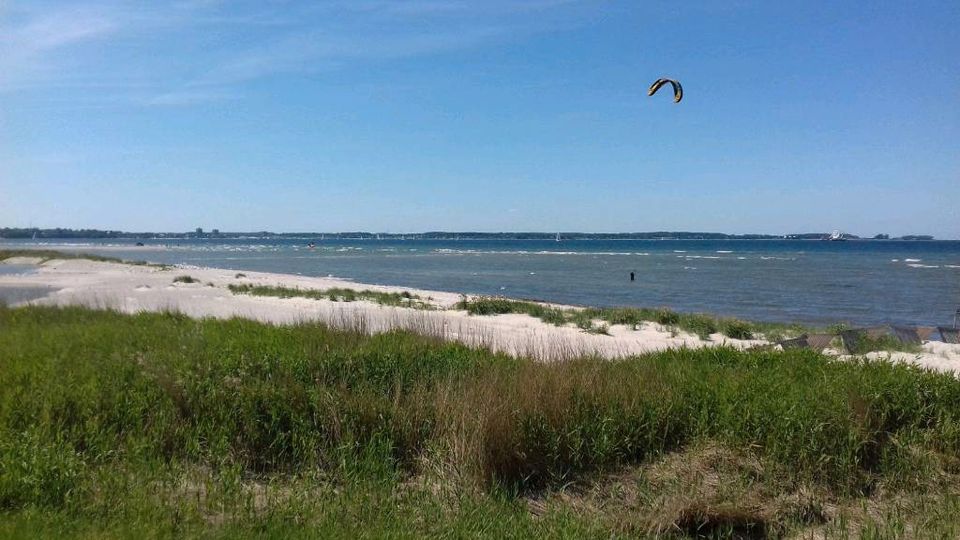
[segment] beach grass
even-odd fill
[[[242,294],[283,298],[303,298],[341,302],[368,301],[382,305],[420,309],[433,309],[433,306],[428,303],[421,297],[406,291],[400,292],[387,292],[368,290],[358,290],[346,288],[305,289],[276,286],[270,286],[243,284],[229,284],[228,289],[235,294]]]
[[[696,313],[682,313],[663,308],[640,308],[628,307],[606,308],[566,308],[552,307],[541,303],[496,297],[464,297],[454,306],[473,315],[486,315],[516,313],[526,314],[556,325],[574,324],[585,331],[597,332],[604,327],[596,325],[595,321],[602,321],[609,325],[622,325],[635,327],[645,322],[655,322],[669,328],[688,332],[705,339],[718,332],[730,338],[745,340],[760,338],[776,341],[788,336],[798,335],[808,330],[799,325],[751,322]]]
[[[117,258],[85,253],[72,253],[53,250],[33,249],[0,249],[0,261],[18,257],[31,258],[40,259],[41,263],[47,262],[53,260],[71,260],[76,259],[89,260],[99,262],[105,262],[126,264],[140,266],[148,266],[160,268],[169,268],[169,266],[140,260],[136,261],[130,261]]]
[[[872,337],[864,331],[860,331],[856,339],[849,344],[845,344],[845,346],[851,354],[865,354],[871,352],[897,352],[918,353],[922,352],[922,348],[920,344],[906,343],[890,335],[884,335],[876,337]]]
[[[615,361],[587,358],[544,364],[400,331],[371,336],[312,323],[277,327],[246,320],[197,320],[175,313],[124,314],[80,308],[26,307],[0,310],[0,536],[255,536],[259,537],[378,536],[612,537],[661,533],[673,537],[775,537],[803,531],[890,539],[905,528],[927,527],[941,537],[957,537],[960,463],[960,383],[952,376],[884,362],[836,361],[809,351],[673,350]]]

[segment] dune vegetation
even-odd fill
[[[839,362],[808,351],[675,350],[615,361],[586,358],[543,364],[399,331],[373,336],[311,324],[272,326],[245,320],[196,320],[174,313],[128,315],[80,308],[0,308],[0,536],[206,536],[310,537],[321,536],[556,536],[777,537],[814,534],[829,537],[895,538],[912,531],[936,538],[960,535],[960,382],[951,376],[883,362]]]
[[[776,341],[786,336],[795,336],[809,330],[799,325],[742,321],[738,319],[717,317],[698,313],[681,313],[665,308],[640,308],[632,307],[571,309],[551,306],[541,303],[497,297],[486,297],[464,298],[455,306],[475,315],[485,315],[515,313],[523,313],[555,325],[574,324],[585,330],[597,332],[597,320],[606,325],[619,325],[636,326],[646,322],[654,322],[676,330],[688,332],[707,339],[711,334],[720,333],[731,338],[745,340],[759,338]]]
[[[369,290],[358,290],[347,288],[307,289],[273,286],[242,284],[228,284],[229,290],[235,294],[242,294],[283,298],[306,298],[318,300],[324,299],[336,302],[368,301],[382,305],[414,308],[419,309],[433,309],[433,306],[423,301],[421,297],[406,291],[400,292],[388,292]]]
[[[16,257],[22,257],[34,259],[38,259],[42,262],[47,262],[53,260],[66,260],[77,259],[101,262],[119,263],[140,266],[148,266],[160,268],[169,268],[169,266],[145,261],[130,261],[117,258],[80,252],[76,253],[58,251],[54,250],[32,249],[0,249],[0,261],[4,261]]]

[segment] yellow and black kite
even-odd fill
[[[674,103],[679,103],[683,96],[683,90],[681,84],[676,80],[665,78],[660,78],[653,83],[648,90],[648,96],[652,96],[662,87],[668,83],[672,85],[674,93]]]

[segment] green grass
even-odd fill
[[[116,258],[84,253],[71,253],[52,250],[16,249],[0,249],[0,261],[16,257],[40,258],[42,263],[52,260],[63,260],[80,259],[104,262],[118,263],[141,266],[148,266],[162,268],[168,268],[168,265],[157,264],[144,261],[129,261]]]
[[[889,335],[885,335],[877,337],[871,337],[864,332],[858,332],[854,347],[847,348],[851,354],[865,354],[869,352],[880,351],[893,351],[913,353],[918,353],[922,351],[922,346],[915,344],[905,343],[894,337]]]
[[[129,315],[76,308],[29,307],[0,310],[0,536],[388,536],[605,537],[638,534],[663,521],[682,537],[701,527],[722,536],[757,520],[770,535],[809,527],[866,530],[888,538],[904,523],[936,523],[947,538],[957,531],[956,473],[960,470],[960,382],[950,376],[883,362],[837,362],[808,351],[676,350],[616,361],[585,358],[547,365],[402,332],[371,336],[309,324],[276,327],[243,320],[194,320],[174,313]],[[631,500],[603,491],[612,481],[638,496]],[[708,460],[698,448],[727,449]],[[686,473],[694,463],[704,474]],[[879,511],[858,512],[864,504]],[[722,482],[697,483],[715,476]]]
[[[702,314],[679,313],[665,308],[652,309],[646,308],[598,308],[568,309],[552,308],[536,302],[513,300],[497,297],[481,297],[470,299],[465,297],[455,306],[474,315],[487,315],[513,313],[523,313],[557,325],[572,323],[589,332],[606,333],[604,326],[597,326],[593,321],[600,320],[610,325],[636,326],[646,322],[655,322],[673,329],[689,332],[704,338],[718,332],[735,339],[752,339],[762,336],[771,341],[802,333],[807,330],[798,325],[747,322],[736,319],[720,318]]]
[[[228,285],[229,290],[235,294],[243,294],[284,298],[300,297],[320,300],[324,299],[336,302],[351,302],[361,300],[389,306],[396,306],[420,309],[433,309],[433,307],[419,296],[408,292],[392,293],[368,290],[357,290],[345,288],[332,288],[320,290],[243,284],[239,285]]]
[[[173,278],[173,283],[183,283],[190,284],[197,283],[200,281],[195,278],[189,275],[181,275]]]

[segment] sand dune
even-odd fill
[[[526,355],[545,360],[556,360],[589,353],[612,358],[679,347],[704,347],[726,345],[741,348],[767,344],[764,340],[735,340],[717,333],[706,340],[695,335],[670,329],[655,323],[645,323],[636,328],[616,325],[611,327],[608,335],[589,334],[572,325],[558,327],[526,315],[472,316],[453,307],[461,296],[453,293],[363,284],[341,279],[243,271],[240,278],[235,270],[183,266],[162,268],[82,260],[54,260],[43,263],[37,259],[7,259],[6,264],[37,264],[37,271],[33,273],[0,275],[0,287],[50,287],[54,292],[44,297],[24,302],[43,305],[81,305],[129,312],[173,310],[195,317],[242,317],[275,324],[291,324],[306,321],[320,321],[335,327],[359,329],[371,333],[405,329],[517,355]],[[280,298],[234,294],[227,287],[232,284],[249,284],[320,290],[334,288],[388,292],[409,292],[423,298],[434,310],[387,306],[368,301],[340,302],[302,298]],[[868,357],[913,363],[941,371],[960,373],[960,346],[928,341],[920,354],[896,353],[871,353]],[[174,283],[174,277],[189,274],[197,283]]]

